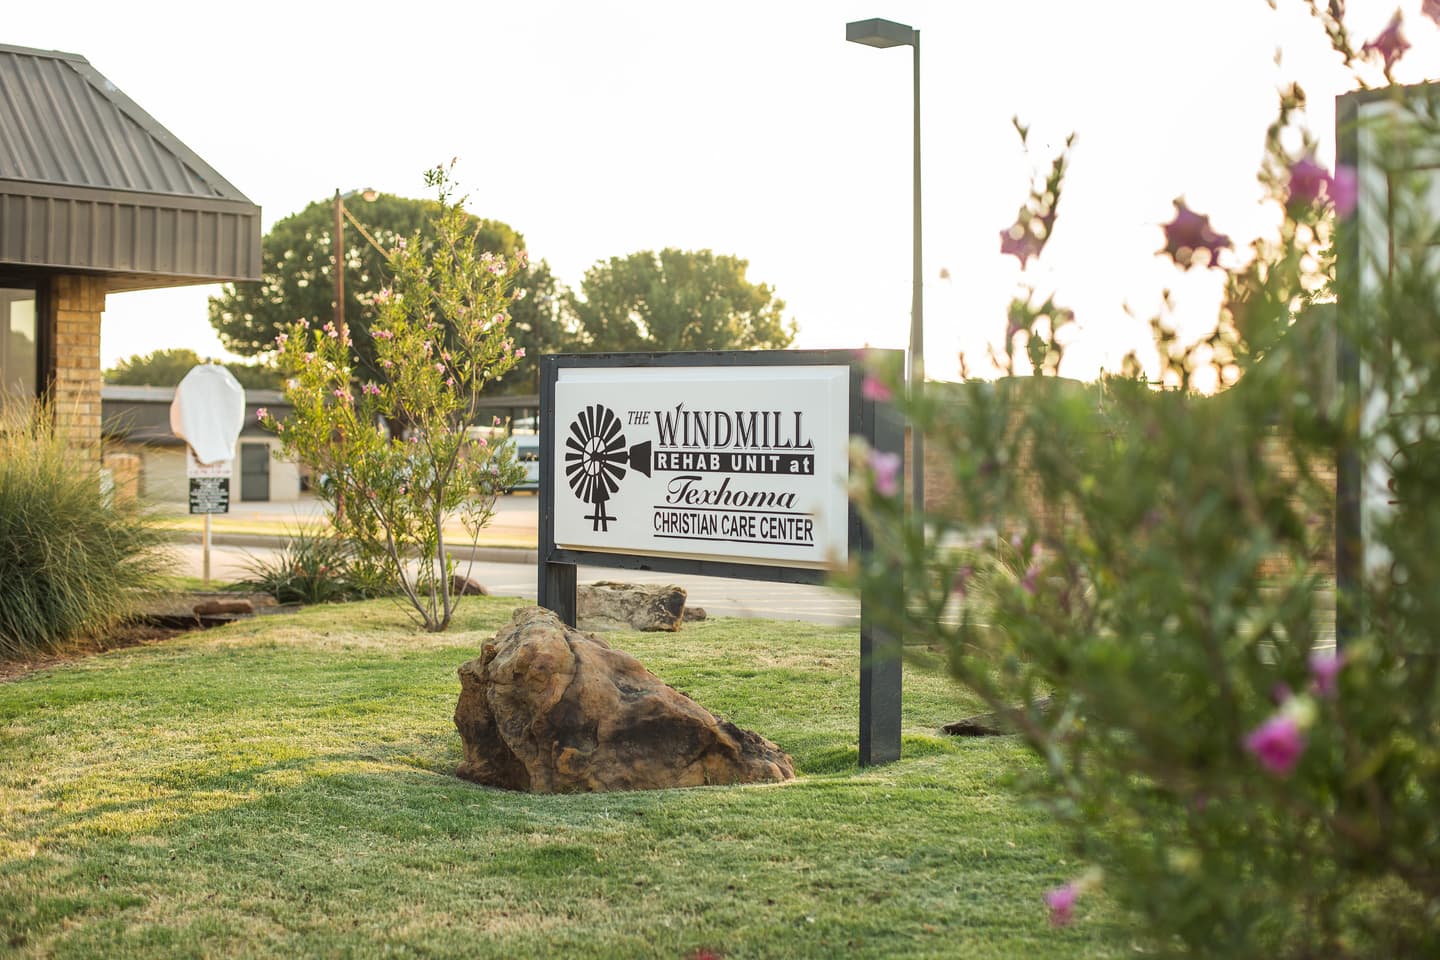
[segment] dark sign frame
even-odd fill
[[[845,366],[849,372],[849,436],[862,438],[875,450],[904,457],[904,426],[893,406],[866,398],[861,390],[866,368],[852,350],[797,350],[545,355],[540,361],[540,413],[541,459],[537,601],[572,627],[576,624],[577,565],[581,563],[625,569],[803,584],[824,584],[828,575],[825,570],[803,567],[557,548],[554,541],[556,475],[550,439],[555,435],[555,388],[562,368],[593,368]],[[861,594],[860,761],[862,766],[893,761],[900,757],[901,656],[899,638],[876,623],[869,613],[877,604],[894,600]],[[848,550],[852,556],[870,552],[872,539],[851,502],[847,519]],[[899,367],[900,351],[866,351],[872,359]]]

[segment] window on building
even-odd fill
[[[27,402],[36,398],[38,385],[38,317],[36,292],[32,289],[0,287],[0,402],[19,399]]]

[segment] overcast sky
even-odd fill
[[[264,227],[340,187],[424,196],[423,169],[453,157],[476,214],[506,221],[573,287],[596,261],[649,248],[707,248],[749,259],[749,279],[773,285],[800,327],[799,347],[904,346],[910,311],[911,52],[845,43],[845,22],[880,15],[921,29],[926,343],[930,374],[950,379],[959,350],[976,356],[1004,330],[1004,309],[1021,275],[1014,260],[998,253],[998,232],[1012,221],[1033,173],[1072,131],[1079,136],[1056,235],[1035,278],[1075,309],[1085,336],[1063,372],[1087,378],[1141,342],[1164,289],[1174,289],[1190,324],[1212,317],[1218,283],[1212,271],[1183,275],[1155,252],[1178,195],[1242,245],[1274,220],[1257,202],[1256,171],[1281,80],[1299,78],[1311,96],[1311,125],[1333,160],[1333,98],[1350,84],[1301,0],[1211,0],[877,2],[873,0],[673,0],[426,3],[68,3],[7,8],[2,42],[79,53],[263,208]],[[111,295],[102,328],[102,361],[179,345],[220,354],[204,308],[213,287]],[[1415,45],[1396,74],[1408,82],[1436,76],[1440,33],[1405,0],[1406,33]],[[1350,23],[1359,41],[1378,33],[1396,8],[1394,0],[1351,0]],[[1017,114],[1032,127],[1033,160],[1022,155],[1009,119]]]

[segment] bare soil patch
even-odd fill
[[[147,604],[136,619],[120,623],[100,633],[74,638],[61,649],[37,654],[25,659],[0,659],[0,683],[9,682],[37,671],[51,668],[113,650],[161,643],[185,634],[215,626],[236,618],[196,617],[194,607],[207,599],[250,599],[258,613],[277,609],[274,599],[266,594],[251,594],[204,592],[199,591],[164,595]]]

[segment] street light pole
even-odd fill
[[[913,218],[912,255],[912,310],[909,353],[909,385],[912,404],[918,404],[922,397],[924,378],[923,343],[922,198],[921,188],[920,31],[916,28],[913,32]],[[912,419],[911,438],[912,460],[912,509],[916,527],[923,541],[924,531],[924,443],[923,432]]]
[[[344,313],[344,254],[343,223],[344,209],[341,191],[337,187],[334,197],[334,229],[332,243],[332,251],[334,259],[335,306],[334,313],[334,322],[338,336],[343,344],[348,334]]]
[[[878,48],[909,45],[913,50],[913,165],[912,308],[907,361],[907,385],[912,407],[922,399],[924,383],[921,152],[920,31],[908,25],[877,18],[847,23],[846,40]],[[912,485],[911,514],[920,536],[924,536],[923,512],[924,506],[924,441],[922,432],[911,418],[911,473]]]

